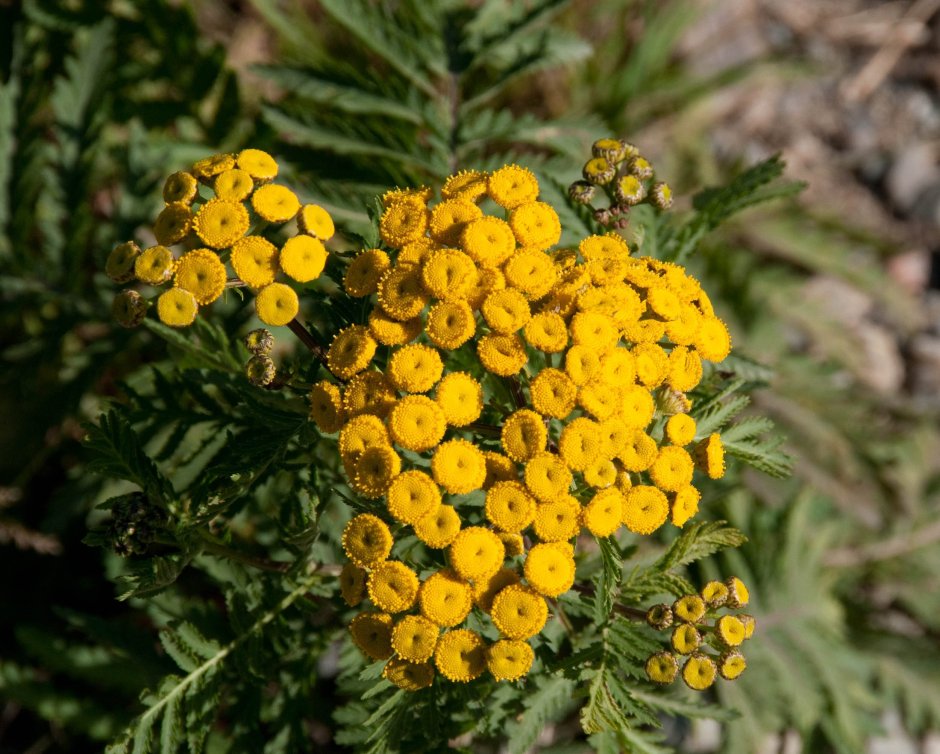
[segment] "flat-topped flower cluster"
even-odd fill
[[[681,528],[699,509],[695,473],[718,479],[725,471],[720,436],[699,436],[687,395],[702,380],[702,360],[721,361],[730,353],[730,336],[700,284],[677,265],[635,256],[620,235],[591,235],[572,249],[556,249],[562,230],[556,210],[542,200],[535,175],[517,164],[491,172],[465,171],[449,177],[436,204],[427,188],[386,193],[380,227],[383,248],[365,249],[347,265],[344,292],[371,303],[367,320],[336,333],[325,358],[332,377],[313,386],[310,413],[322,432],[335,434],[349,486],[372,506],[349,521],[342,540],[349,559],[340,580],[347,604],[365,607],[349,626],[355,643],[370,659],[386,660],[385,677],[404,689],[429,686],[436,672],[452,681],[467,682],[488,671],[496,680],[514,680],[528,672],[535,657],[531,643],[545,625],[552,601],[574,586],[576,549],[593,538],[611,537],[622,528],[647,536],[668,522]]]
[[[157,317],[172,328],[192,325],[199,310],[220,298],[227,286],[246,286],[256,292],[255,302],[258,317],[268,325],[287,325],[298,313],[300,299],[290,283],[308,283],[322,274],[327,258],[326,242],[334,233],[334,224],[328,212],[318,205],[303,205],[291,189],[273,182],[280,167],[269,154],[257,149],[245,149],[235,155],[220,154],[198,161],[188,170],[169,175],[163,189],[164,206],[151,228],[155,243],[142,250],[134,240],[120,244],[111,252],[104,270],[115,282],[143,284],[158,288],[168,286],[156,299]],[[114,300],[113,313],[118,323],[130,327],[141,323],[150,304],[135,287],[121,292]],[[285,230],[294,232],[282,241]],[[226,263],[233,269],[230,277]]]

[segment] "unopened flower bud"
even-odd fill
[[[666,604],[658,604],[649,608],[646,615],[646,620],[649,625],[656,630],[664,630],[670,627],[673,622],[673,615],[672,608]]]
[[[615,167],[602,157],[597,157],[590,160],[585,164],[582,172],[585,180],[590,183],[596,185],[605,185],[613,179],[616,172]]]
[[[590,204],[593,199],[596,192],[596,187],[592,184],[586,181],[576,181],[569,186],[568,193],[571,200],[575,203],[585,205]]]
[[[260,387],[266,386],[272,382],[276,374],[276,368],[273,361],[269,356],[263,355],[258,355],[249,359],[245,367],[245,372],[249,382],[253,385]]]
[[[145,317],[148,306],[148,302],[135,290],[126,290],[116,295],[112,303],[111,311],[113,317],[118,324],[126,328],[131,328],[139,326]]]
[[[628,205],[636,205],[646,197],[646,191],[645,187],[638,177],[628,174],[618,179],[615,185],[614,192],[619,202]]]
[[[618,139],[604,138],[595,141],[592,147],[592,153],[594,157],[602,157],[607,160],[610,164],[615,165],[621,162],[626,157],[626,147],[625,143]]]
[[[254,355],[268,355],[271,351],[274,344],[274,337],[272,333],[264,327],[250,331],[246,336],[244,341],[247,349]]]
[[[652,204],[660,209],[665,210],[669,209],[673,203],[673,197],[671,188],[664,181],[654,184],[650,193],[650,200]]]
[[[628,171],[633,175],[640,179],[647,179],[652,177],[654,172],[650,163],[644,158],[636,154],[628,164]]]

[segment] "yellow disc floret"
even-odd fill
[[[449,549],[449,555],[452,566],[461,577],[474,581],[487,578],[500,569],[505,557],[505,548],[498,536],[490,530],[480,527],[469,527],[460,531]]]
[[[485,644],[482,638],[474,632],[466,629],[458,629],[444,634],[438,642],[434,657],[438,671],[449,680],[457,682],[469,682],[482,674],[486,667],[486,653]]]
[[[276,326],[282,326],[286,325],[297,316],[299,309],[299,300],[295,290],[284,284],[275,282],[267,285],[259,291],[255,301],[256,311],[259,319],[269,325]]]
[[[415,602],[419,587],[417,575],[409,568],[399,561],[386,561],[375,566],[369,575],[367,582],[367,588],[370,600],[379,608],[390,613],[400,612],[409,609]]]

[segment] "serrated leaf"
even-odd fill
[[[139,486],[158,503],[174,496],[172,486],[143,451],[132,427],[116,408],[101,417],[98,424],[86,424],[85,448],[90,458],[86,467],[93,472],[129,481]]]
[[[623,561],[616,541],[611,537],[597,538],[602,558],[602,569],[599,573],[594,600],[594,614],[596,624],[603,624],[611,614],[623,576]]]
[[[714,522],[702,522],[693,524],[683,531],[661,557],[656,561],[655,566],[659,571],[667,571],[699,560],[721,550],[741,546],[747,539],[744,534],[735,528],[726,525],[727,521],[716,521]]]
[[[547,722],[552,719],[571,703],[571,695],[575,684],[567,678],[559,677],[549,677],[539,684],[538,688],[524,700],[525,710],[519,718],[506,728],[509,741],[508,754],[525,754],[529,752]]]

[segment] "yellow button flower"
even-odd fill
[[[279,256],[279,263],[282,270],[291,278],[302,283],[308,282],[319,277],[323,271],[327,258],[327,252],[322,242],[316,238],[304,235],[299,235],[287,240],[281,249]]]
[[[548,613],[547,606],[543,597],[530,588],[519,585],[509,585],[501,590],[492,601],[491,615],[493,622],[502,634],[510,639],[523,640],[529,639],[541,631],[545,624]]]
[[[436,549],[442,549],[449,546],[453,542],[460,530],[461,524],[459,516],[452,506],[441,504],[433,512],[421,518],[414,525],[414,530],[417,537],[427,546]]]
[[[424,345],[416,344],[411,344],[402,347],[395,351],[389,361],[386,373],[392,384],[401,392],[420,393],[429,391],[440,380],[443,370],[443,363],[439,354],[435,349]]]
[[[487,267],[495,267],[501,264],[510,257],[515,250],[516,243],[513,231],[509,224],[500,218],[491,216],[484,216],[471,221],[464,227],[461,237],[461,246],[467,255],[477,263]]]
[[[504,532],[520,532],[535,520],[536,502],[523,484],[515,481],[502,481],[494,483],[487,493],[485,504],[485,513],[488,520],[499,529]]]
[[[416,691],[428,687],[433,683],[434,669],[428,662],[417,663],[394,657],[388,661],[383,669],[382,676],[396,686],[407,691]]]
[[[350,379],[343,395],[343,407],[347,416],[354,417],[363,414],[372,414],[384,419],[390,412],[396,401],[397,395],[392,385],[384,373],[368,369],[359,373]]]
[[[648,473],[654,484],[661,489],[668,492],[675,492],[686,487],[691,484],[694,468],[691,456],[682,448],[677,446],[667,446],[659,449],[657,456],[649,468]]]
[[[356,492],[370,499],[376,499],[381,497],[385,494],[394,478],[399,474],[401,466],[401,459],[391,447],[379,445],[365,449],[359,456],[355,462],[351,483]]]
[[[485,298],[481,308],[481,312],[487,324],[494,332],[505,335],[513,334],[526,325],[531,317],[530,305],[520,291],[511,288],[492,291]]]
[[[365,297],[377,292],[380,279],[390,266],[390,261],[388,255],[380,249],[371,249],[360,252],[350,263],[346,271],[344,279],[344,290],[351,296],[358,298]]]
[[[716,667],[714,661],[704,655],[697,654],[689,658],[686,662],[683,668],[682,673],[683,680],[691,689],[700,691],[708,688],[714,683],[716,675]]]
[[[420,239],[424,234],[428,226],[429,213],[423,200],[418,197],[405,197],[390,204],[382,216],[380,222],[380,236],[385,244],[394,248],[399,248],[405,244]]]
[[[135,265],[142,251],[135,242],[130,241],[116,245],[109,255],[105,265],[105,272],[111,280],[117,283],[123,283],[131,281],[135,274]]]
[[[422,333],[423,324],[419,316],[402,322],[387,316],[381,309],[374,309],[370,314],[368,320],[369,331],[378,343],[389,346],[402,345],[415,339]]]
[[[198,211],[193,219],[192,226],[197,236],[209,247],[216,249],[223,249],[231,246],[249,230],[249,218],[247,210],[240,202],[218,198],[207,200]]]
[[[558,243],[561,235],[561,224],[557,214],[551,206],[543,202],[530,202],[519,206],[512,211],[509,222],[516,239],[519,245],[538,250],[545,250]]]
[[[386,613],[361,613],[354,618],[350,624],[349,629],[354,643],[366,656],[375,661],[387,659],[394,653],[391,644],[392,618]]]
[[[734,651],[723,653],[718,661],[718,671],[721,676],[727,680],[735,680],[743,673],[746,668],[746,661],[744,657],[740,652]]]
[[[360,514],[349,521],[344,529],[342,540],[344,550],[348,558],[361,567],[374,567],[386,559],[390,553],[393,541],[387,525],[379,518],[371,514]]]
[[[480,527],[469,527],[460,531],[449,548],[449,556],[452,566],[461,577],[474,581],[487,578],[500,569],[505,557],[505,547],[497,535],[490,530]]]
[[[164,201],[168,204],[179,202],[190,205],[196,196],[198,189],[198,183],[195,177],[191,174],[185,171],[180,171],[170,175],[165,181],[163,189],[163,195]]]
[[[379,304],[387,315],[396,320],[403,321],[411,319],[419,315],[428,302],[428,297],[423,287],[420,270],[415,266],[409,265],[403,267],[399,265],[390,269],[383,274],[379,282],[378,295]]]
[[[550,452],[543,451],[536,454],[526,463],[524,474],[526,486],[539,501],[546,502],[553,501],[567,492],[573,480],[571,471],[560,457]]]
[[[360,372],[366,368],[374,356],[377,345],[368,329],[360,325],[351,325],[338,333],[334,338],[327,352],[327,365],[331,372],[341,379],[347,379]]]
[[[507,586],[519,584],[520,578],[516,571],[508,568],[502,568],[489,578],[477,580],[473,586],[473,601],[483,612],[487,613],[491,611],[494,598]],[[504,535],[500,535],[505,544]]]
[[[303,206],[298,216],[298,226],[301,232],[324,241],[328,240],[335,234],[335,225],[329,213],[322,206],[311,204]]]
[[[575,565],[573,557],[552,544],[537,544],[531,548],[527,555],[524,566],[525,577],[531,587],[541,594],[548,597],[557,597],[570,589],[573,584],[575,575]]]
[[[387,506],[390,514],[401,522],[414,525],[423,518],[436,512],[441,503],[441,495],[439,489],[432,479],[425,473],[419,470],[408,470],[395,477],[387,492]]]
[[[524,327],[524,334],[526,341],[536,349],[549,353],[558,353],[564,350],[568,342],[568,332],[566,324],[563,318],[554,312],[542,312],[533,316]]]
[[[666,437],[673,445],[680,446],[684,446],[689,444],[694,439],[696,431],[696,422],[690,415],[682,413],[674,415],[669,418],[666,423],[665,430]]]
[[[534,660],[534,652],[530,645],[523,641],[508,639],[503,639],[491,645],[487,653],[487,668],[497,681],[508,681],[517,680],[528,673]]]
[[[651,534],[659,528],[665,521],[669,512],[669,506],[665,494],[657,488],[643,485],[633,486],[626,494],[625,498],[623,523],[632,532],[646,535]]]
[[[607,537],[614,533],[619,527],[623,518],[623,507],[626,501],[620,491],[614,488],[608,488],[594,495],[582,511],[582,519],[584,527],[597,537]]]
[[[200,305],[207,305],[219,298],[223,293],[226,281],[226,270],[218,255],[207,249],[196,249],[183,255],[177,262],[174,278],[174,283],[176,287],[189,291]]]
[[[321,381],[312,387],[310,394],[310,417],[316,423],[319,430],[324,433],[331,434],[339,431],[345,421],[345,411],[343,404],[342,393],[338,386],[326,381]]]
[[[277,248],[261,236],[247,236],[237,240],[232,247],[230,259],[236,275],[249,286],[256,288],[260,288],[274,282],[277,266]]]
[[[486,654],[484,641],[478,634],[466,629],[459,629],[445,633],[440,639],[434,654],[435,663],[439,672],[451,681],[462,682],[468,682],[480,676],[486,668]]]
[[[390,613],[402,612],[408,609],[415,603],[419,587],[417,575],[409,568],[399,561],[385,561],[375,566],[368,576],[367,587],[370,600],[383,611]]]
[[[184,327],[192,324],[198,311],[198,304],[193,294],[180,288],[172,288],[161,294],[157,302],[157,309],[159,320],[170,327]]]
[[[216,176],[213,185],[216,196],[221,199],[240,202],[246,199],[254,189],[254,182],[250,174],[243,170],[235,168],[222,172]]]
[[[471,258],[466,254],[456,249],[445,248],[430,252],[422,267],[421,278],[426,290],[435,298],[445,301],[465,300],[476,279],[476,268]]]
[[[487,334],[478,340],[477,353],[481,363],[488,372],[504,377],[516,375],[522,370],[528,360],[528,356],[521,340],[515,335],[505,335]]]
[[[675,656],[670,652],[661,652],[653,655],[648,659],[645,668],[648,678],[655,683],[667,685],[673,682],[678,674],[678,664]]]
[[[293,219],[300,209],[300,203],[295,193],[286,187],[274,184],[268,184],[260,187],[252,194],[251,201],[254,211],[264,220],[274,223],[283,223]]]
[[[578,392],[578,388],[563,371],[553,368],[544,368],[530,383],[530,390],[533,408],[541,414],[558,419],[565,419],[575,408]]]
[[[299,310],[299,300],[295,291],[287,285],[275,282],[267,285],[260,290],[255,300],[256,312],[260,320],[271,326],[281,326],[286,325],[295,318]],[[336,372],[337,376],[343,377]]]
[[[134,275],[141,281],[153,285],[160,285],[171,279],[175,270],[175,260],[171,250],[164,246],[156,245],[145,250],[134,260]]]
[[[481,384],[466,372],[452,372],[444,377],[437,386],[435,398],[443,413],[448,424],[452,426],[463,427],[475,421],[480,417],[483,407],[483,393]]]
[[[429,224],[429,233],[432,239],[447,246],[459,246],[462,234],[469,223],[483,216],[482,210],[475,203],[460,198],[456,198],[443,201],[432,209]]]
[[[189,233],[192,226],[193,216],[187,203],[179,202],[172,202],[165,207],[157,217],[153,227],[154,234],[158,244],[166,246],[170,246],[183,240]]]
[[[693,456],[695,466],[703,471],[712,479],[720,479],[725,473],[724,450],[719,433],[713,433],[708,437],[701,441],[695,446]]]
[[[510,458],[494,451],[484,451],[484,456],[486,461],[487,475],[483,485],[483,490],[489,490],[496,482],[516,480],[517,476],[515,462]]]
[[[461,170],[456,174],[449,176],[445,181],[441,189],[441,195],[443,199],[460,198],[470,201],[477,201],[486,194],[488,173],[482,171],[474,170]]]
[[[396,444],[405,449],[420,452],[425,451],[437,445],[443,437],[447,427],[445,415],[437,403],[425,396],[411,395],[400,400],[392,410],[389,416],[389,433]]]
[[[677,491],[671,498],[671,521],[676,527],[681,527],[697,513],[701,495],[696,487],[689,485]]]
[[[366,582],[367,572],[363,569],[350,562],[344,565],[341,571],[339,579],[340,583],[341,595],[348,606],[353,607],[361,603],[366,594]]]
[[[474,444],[462,439],[453,439],[440,444],[432,456],[431,466],[433,477],[438,484],[451,494],[465,494],[481,488],[486,476],[486,467],[484,455]]]
[[[455,350],[472,338],[476,328],[476,323],[472,309],[466,301],[441,301],[432,306],[429,311],[426,331],[429,338],[434,345],[444,350]]]
[[[676,627],[673,631],[671,638],[671,643],[674,650],[678,653],[684,655],[689,655],[696,651],[701,645],[702,641],[702,637],[698,630],[691,624],[685,623]]]
[[[424,663],[432,657],[435,649],[440,631],[439,627],[425,617],[412,615],[406,615],[393,627],[391,641],[392,647],[400,658],[412,663]]]
[[[529,170],[517,165],[507,165],[491,173],[487,185],[487,193],[495,203],[507,209],[512,209],[526,203],[534,201],[538,197],[539,186],[534,174]]]
[[[261,150],[251,148],[240,151],[235,160],[238,167],[260,182],[267,182],[273,180],[278,174],[278,164],[271,155]]]
[[[556,282],[557,278],[557,272],[550,256],[541,251],[534,250],[530,251],[520,251],[513,255],[505,264],[503,270],[508,285],[519,290],[528,300],[533,301],[541,298],[549,292]]]
[[[555,500],[537,506],[534,524],[534,530],[537,537],[546,542],[562,542],[572,539],[580,531],[581,507],[577,500],[571,495],[563,495]]]
[[[703,319],[699,330],[695,337],[694,342],[695,347],[703,358],[716,363],[723,361],[731,351],[731,338],[726,326],[718,317],[710,316]]]
[[[471,608],[472,598],[470,585],[450,569],[444,569],[431,575],[421,586],[419,594],[419,602],[421,613],[427,621],[437,626],[448,627],[456,626],[465,620]]]

